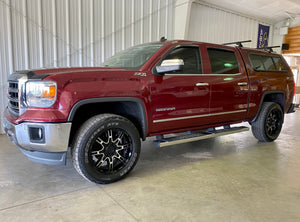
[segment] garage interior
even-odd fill
[[[66,166],[51,166],[30,162],[7,137],[1,127],[0,144],[0,221],[192,221],[300,221],[300,167],[299,134],[298,127],[300,123],[299,107],[296,112],[286,115],[282,131],[278,139],[271,143],[260,143],[252,136],[251,131],[163,148],[155,148],[152,143],[155,138],[149,138],[143,143],[140,159],[134,170],[124,180],[108,185],[97,185],[86,181],[75,171],[69,154]],[[226,42],[253,40],[246,47],[256,48],[259,24],[270,26],[269,45],[289,44],[288,49],[277,48],[273,50],[283,54],[293,71],[296,84],[295,104],[300,105],[300,2],[296,0],[262,0],[248,1],[212,0],[208,1],[188,0],[63,0],[0,0],[0,122],[2,127],[4,109],[7,103],[7,76],[17,70],[22,70],[55,67],[71,67],[98,66],[107,58],[122,50],[134,45],[155,41],[164,36],[168,39],[183,39],[222,44]]]

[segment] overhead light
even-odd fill
[[[292,12],[285,11],[285,13],[290,19],[294,21],[296,17],[299,17],[300,15],[299,13],[290,13]]]

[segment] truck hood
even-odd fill
[[[71,68],[57,68],[47,69],[27,70],[23,70],[14,72],[10,77],[10,78],[15,79],[25,75],[27,76],[27,79],[31,79],[40,80],[47,78],[48,79],[52,79],[54,80],[58,78],[61,79],[71,80],[75,78],[76,79],[78,78],[83,79],[95,77],[99,78],[110,77],[115,77],[119,76],[120,78],[120,73],[121,71],[123,76],[126,73],[134,73],[135,71],[130,70],[132,71],[125,70],[121,68],[103,67],[75,67]]]
[[[120,71],[124,70],[120,68],[102,67],[74,67],[70,68],[62,68],[46,69],[32,70],[30,71],[37,75],[44,75],[42,76],[55,75],[71,73],[80,73],[99,72],[107,72],[116,71]]]

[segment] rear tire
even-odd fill
[[[283,113],[281,108],[277,103],[271,102],[264,102],[262,106],[262,108],[258,117],[255,122],[252,123],[252,132],[253,134],[259,141],[264,142],[270,142],[276,140],[279,135],[280,134],[283,122]]]
[[[118,115],[108,114],[102,114],[93,117],[86,121],[79,130],[75,139],[72,151],[73,164],[75,168],[83,177],[89,181],[97,183],[106,184],[117,181],[123,178],[133,169],[139,158],[141,142],[138,131],[134,125],[127,119]]]

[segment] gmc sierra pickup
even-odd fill
[[[156,136],[155,145],[160,147],[198,140],[248,130],[248,127],[233,127],[229,125],[249,121],[254,136],[260,141],[267,142],[273,141],[279,136],[284,120],[284,114],[293,112],[294,81],[292,72],[282,56],[268,51],[246,48],[239,46],[235,47],[191,41],[177,41],[164,41],[140,45],[128,49],[107,60],[101,67],[85,68],[65,68],[19,71],[10,75],[8,81],[8,105],[5,111],[3,126],[7,135],[31,161],[48,164],[65,164],[68,148],[71,152],[74,167],[85,179],[98,183],[110,183],[123,178],[132,170],[139,158],[141,143],[147,137]]]

